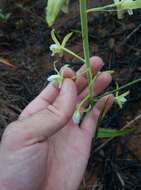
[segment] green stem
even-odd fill
[[[120,3],[116,3],[108,5],[102,6],[104,7],[99,7],[88,9],[87,8],[87,13],[96,12],[103,11],[107,9],[114,8],[115,8],[121,4],[121,1]]]
[[[90,58],[89,47],[88,32],[88,21],[87,14],[86,10],[87,12],[86,0],[79,0],[80,6],[80,13],[81,19],[82,35],[83,43],[84,57],[86,66],[88,70],[87,75],[88,80],[88,84],[91,84],[92,78],[93,78],[91,69]],[[91,85],[89,85],[89,94],[92,99],[93,96],[93,89]]]
[[[140,82],[141,82],[141,78],[140,78],[138,79],[137,79],[126,84],[118,88],[118,90],[117,89],[107,92],[100,96],[97,96],[93,102],[94,103],[95,103],[101,98],[107,95],[109,95],[117,92],[118,91],[128,88],[126,87],[129,87]]]
[[[61,47],[62,50],[67,53],[75,57],[84,63],[86,61],[84,59],[75,53],[68,49],[64,47]]]
[[[124,85],[120,87],[119,87],[118,91],[122,90],[135,84],[141,82],[141,78],[137,79]],[[118,90],[117,89],[114,90],[107,93],[108,94],[114,93]],[[106,93],[105,94],[106,96]]]
[[[80,109],[83,105],[85,102],[89,100],[90,96],[89,95],[85,97],[80,103],[77,108],[77,110],[81,110]]]

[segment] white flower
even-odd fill
[[[53,51],[55,50],[53,49],[57,49],[57,45],[55,44],[51,44],[50,46],[50,50]]]
[[[74,123],[78,125],[79,124],[81,119],[81,115],[79,111],[77,110],[76,110],[73,115],[72,119]]]
[[[52,50],[52,56],[56,55],[54,54],[59,54],[60,57],[64,56],[63,55],[64,49],[67,43],[71,37],[73,33],[70,33],[65,36],[62,42],[63,43],[60,43],[56,36],[54,28],[51,32],[51,36],[54,43],[55,44],[51,44],[50,47],[51,52]]]
[[[58,75],[52,75],[47,78],[47,80],[50,82],[55,81],[58,80],[56,81],[60,80],[60,76]]]
[[[50,47],[49,46],[51,53],[52,51],[52,56],[56,55],[54,54],[59,54],[61,57],[63,54],[63,52],[61,46],[56,44],[51,44]]]
[[[125,102],[126,104],[127,100],[126,96],[130,95],[129,94],[129,91],[128,91],[126,92],[121,95],[115,97],[115,101],[119,106],[121,108],[122,110],[122,108]]]
[[[62,70],[58,71],[55,65],[55,62],[54,65],[54,69],[56,72],[56,74],[49,76],[47,79],[48,82],[52,82],[57,81],[59,85],[59,87],[60,89],[63,83],[64,77],[63,73],[63,69],[70,67],[68,66],[70,65],[65,65],[60,69]],[[52,48],[51,46],[50,48]]]
[[[59,88],[61,88],[63,83],[64,78],[63,77],[62,75],[58,74],[56,75],[52,75],[47,78],[48,83],[49,82],[53,82],[57,81],[58,85],[59,83]]]

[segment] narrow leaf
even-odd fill
[[[134,129],[130,129],[120,130],[105,128],[98,128],[97,133],[97,138],[107,138],[120,137],[125,136],[129,134],[134,131],[136,130]]]
[[[46,12],[46,19],[49,26],[52,26],[54,23],[57,17],[61,10],[64,10],[62,11],[67,12],[68,8],[67,9],[69,2],[69,0],[48,0],[48,2]]]

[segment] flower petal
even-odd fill
[[[50,76],[46,79],[50,82],[52,82],[52,81],[60,79],[60,76],[58,75],[52,75]]]

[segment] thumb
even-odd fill
[[[54,134],[59,130],[64,127],[65,124],[70,120],[75,109],[77,98],[77,92],[75,84],[71,79],[65,79],[59,94],[58,96],[52,105],[50,105],[45,109],[25,119],[21,120],[19,120],[10,124],[4,134],[2,139],[2,143],[8,143],[8,145],[12,146],[12,145],[17,148],[22,146],[26,146],[39,142],[46,140],[49,137]]]

